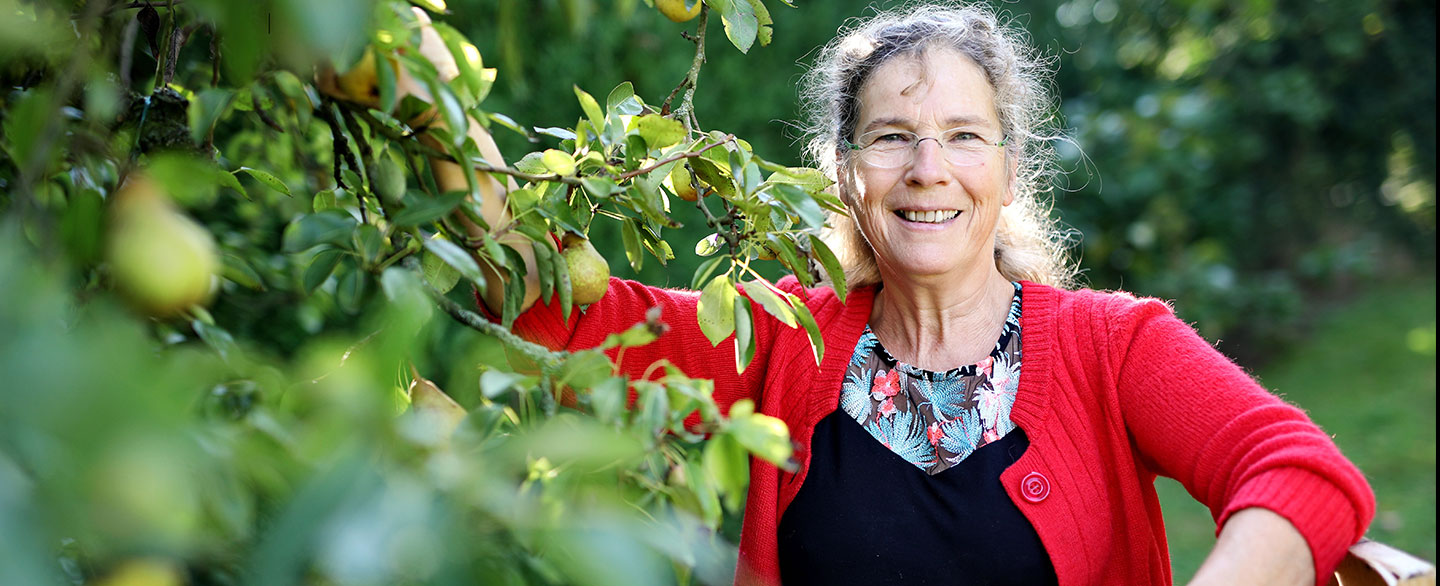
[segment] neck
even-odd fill
[[[887,350],[899,360],[927,370],[944,370],[978,362],[990,353],[1003,328],[1013,296],[1013,286],[991,265],[990,270],[976,276],[950,279],[919,279],[886,275],[883,288],[877,295],[870,319],[870,326]]]

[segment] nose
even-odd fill
[[[909,183],[915,185],[929,185],[944,184],[947,180],[945,154],[941,143],[933,137],[926,137],[919,140],[915,145],[910,164],[907,169],[905,180]],[[927,144],[928,140],[934,144]]]

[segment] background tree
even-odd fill
[[[285,584],[494,583],[727,583],[748,452],[784,465],[790,449],[781,425],[740,405],[722,416],[709,398],[710,385],[660,363],[644,382],[616,378],[610,356],[649,341],[671,316],[653,316],[595,351],[565,355],[519,341],[504,329],[519,303],[513,286],[498,324],[475,314],[475,291],[497,286],[480,265],[515,277],[520,263],[496,238],[517,234],[534,244],[546,297],[570,305],[575,275],[556,241],[588,235],[617,274],[660,285],[704,288],[711,341],[732,345],[744,365],[748,317],[762,310],[814,329],[797,300],[776,294],[753,307],[733,294],[792,272],[808,281],[834,274],[834,264],[814,233],[823,209],[837,205],[824,180],[796,159],[794,84],[804,58],[863,3],[708,0],[696,19],[677,24],[641,0],[264,0],[247,4],[217,0],[0,0],[0,242],[0,583]],[[1158,2],[1134,0],[1040,0],[1005,6],[1059,62],[1060,109],[1074,140],[1058,144],[1071,171],[1055,194],[1057,213],[1079,231],[1081,260],[1090,284],[1176,299],[1179,314],[1253,364],[1304,334],[1320,307],[1409,273],[1434,274],[1434,6],[1419,2]],[[458,218],[477,218],[478,175],[435,173],[450,160],[515,180],[511,223],[480,239],[465,233]],[[1419,475],[1429,474],[1429,543],[1400,544],[1433,558],[1434,415]],[[487,125],[511,165],[484,160],[463,129]],[[1434,322],[1430,315],[1429,340],[1428,411],[1434,413]]]

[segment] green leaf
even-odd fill
[[[599,347],[603,349],[619,347],[634,347],[648,345],[659,337],[649,326],[645,321],[634,325],[622,332],[608,335]]]
[[[744,297],[737,297],[733,305],[734,321],[736,368],[738,373],[743,373],[748,364],[753,360],[756,350],[753,327],[753,308],[749,300]]]
[[[800,218],[802,224],[808,228],[817,230],[823,228],[825,219],[824,213],[814,199],[802,189],[788,184],[777,184],[769,191],[785,203],[790,211]]]
[[[629,220],[622,223],[622,238],[624,245],[626,256],[633,270],[638,273],[642,269],[644,257],[640,242],[640,236],[633,220]]]
[[[241,167],[235,172],[244,172],[267,186],[288,196],[293,195],[287,185],[277,177],[267,172],[261,170],[248,167]]]
[[[540,288],[539,299],[543,302],[547,302],[552,298],[555,287],[555,272],[553,264],[558,260],[563,263],[563,258],[557,259],[557,254],[549,244],[537,241],[532,241],[532,252],[535,258],[537,274]]]
[[[312,292],[322,284],[332,274],[344,255],[344,251],[336,249],[328,249],[315,254],[302,277],[302,290],[308,294]]]
[[[556,289],[558,294],[561,307],[563,320],[568,323],[570,314],[573,304],[573,291],[571,279],[568,268],[568,264],[562,258],[553,263],[555,274]]]
[[[587,193],[596,198],[603,199],[610,197],[621,188],[612,180],[600,177],[584,177],[581,181],[582,185]]]
[[[589,389],[611,376],[614,366],[606,355],[601,351],[593,349],[576,351],[568,357],[561,367],[556,386],[569,386],[575,389]]]
[[[220,117],[229,106],[235,94],[234,90],[219,88],[208,88],[198,92],[187,111],[192,139],[198,144],[202,143]]]
[[[265,286],[260,275],[242,257],[226,252],[222,257],[223,267],[222,276],[227,279],[240,285],[255,290],[264,290]]]
[[[516,388],[517,384],[527,378],[523,375],[510,372],[505,372],[491,369],[486,371],[480,376],[479,383],[480,390],[485,397],[494,400],[503,394]]]
[[[368,286],[367,273],[357,267],[351,266],[342,270],[336,288],[336,301],[340,308],[349,313],[358,312],[364,299]]]
[[[771,243],[770,246],[778,252],[778,256],[804,286],[809,287],[814,285],[814,277],[810,272],[808,264],[798,255],[795,244],[791,239],[792,235],[784,233],[772,233],[766,235],[767,241]]]
[[[414,191],[404,199],[405,207],[390,220],[395,226],[415,226],[428,223],[438,219],[451,212],[463,201],[467,194],[461,190],[443,194],[438,197],[426,197]]]
[[[574,88],[575,93],[585,114],[596,133],[600,133],[605,127],[605,115],[595,98],[576,85]]]
[[[469,122],[464,107],[448,84],[436,80],[430,84],[431,91],[446,121],[451,137],[451,144],[457,146],[463,143],[467,136]]]
[[[757,413],[753,413],[743,417],[731,417],[727,430],[738,443],[759,457],[781,468],[793,468],[794,464],[789,460],[793,455],[793,447],[788,429],[783,421],[775,417]]]
[[[567,152],[554,149],[548,149],[541,154],[540,162],[546,170],[557,175],[564,176],[569,176],[574,174],[576,170],[576,162],[573,156]]]
[[[223,187],[227,187],[235,191],[247,199],[250,199],[250,195],[245,189],[234,174],[222,170],[217,167],[213,175],[218,183]]]
[[[384,243],[384,236],[376,226],[368,224],[361,224],[352,234],[354,248],[358,252],[363,263],[367,265],[378,262]]]
[[[744,293],[748,297],[759,304],[769,313],[787,326],[792,328],[797,325],[793,311],[788,300],[771,290],[769,285],[758,280],[745,283]]]
[[[734,308],[737,291],[727,275],[719,275],[710,281],[702,291],[697,310],[697,320],[700,328],[712,345],[716,346],[735,330]]]
[[[830,281],[833,289],[841,302],[845,302],[847,291],[846,278],[841,264],[836,256],[820,237],[811,234],[809,241],[813,255],[818,260]]]
[[[191,321],[191,326],[203,341],[220,355],[223,360],[229,360],[232,354],[238,354],[239,348],[231,334],[227,331],[216,326],[197,319]]]
[[[748,457],[745,448],[731,435],[722,433],[713,437],[706,445],[703,457],[704,467],[715,481],[724,497],[726,507],[735,512],[741,505],[749,479]]]
[[[695,246],[695,255],[702,257],[708,257],[718,252],[721,248],[722,239],[719,233],[713,233],[698,241]]]
[[[473,257],[458,245],[443,238],[438,234],[425,240],[424,245],[425,249],[439,258],[446,264],[458,271],[461,276],[482,287],[485,285],[485,279],[478,264]]]
[[[773,20],[764,4],[762,0],[749,0],[750,5],[756,16],[758,25],[757,38],[761,46],[768,46],[771,42],[773,33],[772,28]]]
[[[398,99],[396,91],[397,77],[395,66],[388,57],[377,48],[372,47],[376,65],[378,97],[378,109],[383,112],[390,112],[394,111]]]
[[[725,3],[725,7],[720,9],[726,35],[733,45],[743,53],[747,53],[757,38],[759,23],[754,10],[750,3],[745,0],[731,0]]]
[[[794,309],[797,320],[805,329],[810,340],[813,354],[816,365],[820,365],[825,351],[824,342],[815,319],[805,304],[801,302],[795,302],[791,304]]]
[[[678,121],[655,114],[648,114],[634,119],[632,123],[651,149],[662,149],[679,143],[688,136],[683,125]]]
[[[701,263],[692,278],[690,285],[690,289],[699,289],[703,283],[706,283],[719,267],[722,262],[730,258],[727,256],[715,256]]]
[[[283,251],[289,253],[298,252],[325,243],[341,246],[350,246],[350,233],[358,226],[358,221],[344,211],[336,210],[327,210],[303,216],[286,227],[283,239]]]
[[[690,159],[691,167],[702,182],[710,186],[725,199],[732,199],[737,195],[734,181],[728,169],[723,168],[704,156]]]
[[[441,293],[448,293],[458,282],[460,278],[460,273],[438,256],[425,250],[421,257],[421,269],[424,279],[435,289]]]
[[[626,379],[619,377],[610,377],[591,387],[590,404],[596,418],[605,423],[612,423],[618,421],[623,414],[626,406],[627,396]]]
[[[633,86],[630,81],[624,81],[618,85],[607,95],[606,110],[617,110],[621,104],[635,95]],[[619,112],[623,114],[627,112]]]
[[[444,0],[410,0],[411,3],[418,5],[436,14],[445,14],[447,10]]]

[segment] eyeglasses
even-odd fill
[[[913,132],[891,129],[881,129],[862,136],[858,139],[859,145],[846,140],[844,144],[852,151],[856,151],[861,161],[872,167],[887,169],[901,167],[911,162],[921,142],[934,139],[942,149],[942,154],[951,165],[963,167],[981,164],[994,148],[1002,147],[1007,143],[1004,138],[994,143],[972,131],[964,129],[953,129],[942,132],[939,137],[929,136],[922,137]]]

